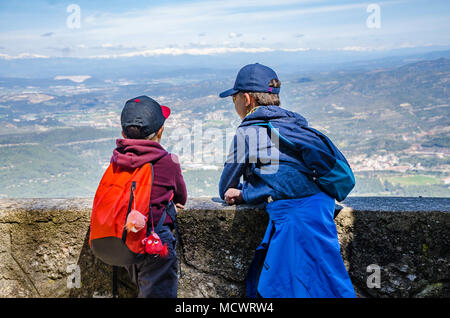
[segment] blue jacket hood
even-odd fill
[[[257,123],[261,123],[267,121],[276,122],[283,126],[285,124],[289,126],[291,125],[300,126],[308,126],[308,122],[304,117],[299,114],[282,108],[278,106],[259,106],[253,113],[244,118],[240,126],[240,127],[253,125]]]

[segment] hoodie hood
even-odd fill
[[[278,106],[259,106],[255,111],[246,117],[245,117],[240,126],[240,127],[252,125],[269,121],[274,122],[278,122],[280,126],[284,124],[290,125],[292,124],[300,126],[308,126],[308,122],[304,117],[297,113],[289,111]]]
[[[141,166],[146,163],[150,162],[154,163],[169,153],[157,142],[149,140],[135,139],[117,139],[116,142],[117,148],[113,151],[113,155],[110,161],[115,163],[122,168],[129,169],[135,169]]]

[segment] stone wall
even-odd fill
[[[449,267],[450,245],[450,198],[350,197],[340,204],[344,207],[335,220],[341,245],[341,252],[355,288],[359,297],[450,297],[450,278]],[[88,232],[92,199],[1,199],[0,204],[0,297],[111,297],[112,285],[112,269],[91,254],[88,244]],[[178,245],[178,254],[183,275],[179,282],[179,297],[243,297],[245,293],[244,279],[247,268],[267,226],[268,218],[262,206],[225,206],[220,200],[208,198],[189,199],[185,210],[179,212],[180,231],[183,244]],[[136,288],[130,281],[125,270],[119,270],[119,297],[136,297]],[[373,273],[368,266],[374,264],[380,269],[380,288],[369,288],[367,283]],[[78,269],[80,286],[75,285]]]

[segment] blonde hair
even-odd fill
[[[280,101],[279,94],[268,93],[258,92],[247,92],[255,101],[258,107],[259,106],[264,106],[273,105],[280,106],[281,102]],[[276,79],[272,79],[270,83],[269,82],[269,87],[272,87],[277,88],[281,87],[281,83],[280,81]]]

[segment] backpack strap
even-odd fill
[[[269,120],[268,122],[262,123],[257,123],[252,125],[259,126],[263,126],[269,128],[270,131],[276,134],[279,138],[281,140],[292,149],[296,151],[295,144],[280,134],[275,128]]]
[[[112,296],[113,298],[117,298],[119,297],[118,292],[118,266],[113,266],[112,269]]]
[[[175,207],[175,206],[172,200],[170,200],[165,210],[170,217],[175,227],[175,223],[177,223],[177,213]]]
[[[176,208],[174,202],[170,200],[168,205],[165,210],[166,210],[171,219],[175,229],[176,238],[180,245],[181,249],[180,250],[182,254],[183,252],[183,243],[180,235],[179,230],[177,219],[177,213]],[[181,261],[178,262],[179,266],[180,278],[182,278],[183,277],[181,267]]]
[[[130,193],[129,202],[126,216],[125,220],[126,220],[132,208],[132,203],[134,199],[135,201],[134,195],[134,191],[136,188],[136,183],[137,182],[133,181],[132,182]],[[124,244],[126,242],[127,232],[126,228],[124,228],[122,234],[122,240]]]
[[[163,212],[161,217],[155,229],[155,232],[158,233],[161,229],[165,221],[167,214],[167,207]]]
[[[275,129],[275,128],[270,121],[267,121],[269,122],[252,124],[254,126],[258,126],[267,127],[269,132],[273,133],[278,136],[279,140],[280,140],[290,149],[296,152],[298,152],[298,150],[295,145],[295,144],[279,133],[277,129]],[[304,167],[299,165],[295,165],[295,168],[313,178],[313,179],[317,177],[314,172],[309,169],[308,168],[305,163]],[[270,134],[269,139],[271,136]]]

